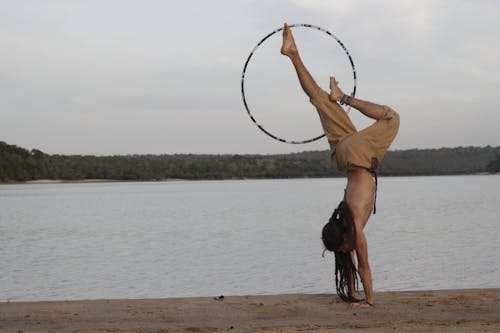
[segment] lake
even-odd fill
[[[334,291],[334,256],[328,253],[322,258],[321,229],[342,197],[346,181],[342,178],[320,179],[94,183],[30,184],[0,185],[0,301],[62,300],[116,298],[150,298],[291,293],[330,293]],[[500,287],[500,175],[479,175],[475,176],[408,177],[380,177],[376,215],[372,215],[365,230],[367,238],[375,291]]]

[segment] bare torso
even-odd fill
[[[372,211],[374,203],[375,185],[372,175],[369,171],[363,168],[356,168],[347,172],[347,177],[348,179],[346,191],[346,201],[349,206],[350,207],[358,230],[363,230]]]

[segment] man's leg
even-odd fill
[[[293,64],[297,73],[301,86],[306,94],[311,98],[318,92],[319,87],[308,71],[302,61],[295,43],[291,30],[287,24],[285,23],[283,31],[283,44],[281,49],[281,53],[289,57]],[[374,103],[368,102],[353,98],[350,103],[351,106],[357,109],[367,116],[374,119],[380,119],[382,116],[384,111],[382,106]],[[333,76],[330,79],[330,87],[332,91],[330,95],[330,100],[333,102],[338,102],[342,98],[343,93],[338,86],[338,83]]]
[[[385,110],[383,106],[375,103],[369,102],[354,98],[352,98],[349,104],[352,108],[353,107],[361,112],[366,116],[371,118],[377,120],[382,118],[385,112]],[[331,92],[329,98],[333,101],[340,101],[344,94],[338,86],[338,81],[336,81],[335,77],[330,77],[330,86]]]
[[[349,134],[356,132],[356,129],[349,118],[346,113],[338,103],[330,100],[327,93],[320,88],[308,71],[301,59],[290,28],[285,24],[283,32],[283,44],[281,49],[281,53],[288,57],[292,62],[296,71],[301,87],[311,100],[311,102],[317,109],[324,132],[331,144],[337,142],[342,138]]]
[[[294,66],[300,82],[302,88],[307,95],[311,98],[318,92],[319,87],[312,77],[303,63],[300,56],[293,37],[290,27],[285,23],[283,33],[283,44],[281,50],[281,54],[288,56],[292,62]]]

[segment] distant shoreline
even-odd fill
[[[337,170],[332,164],[329,150],[315,151],[306,151],[299,153],[264,155],[247,155],[233,154],[211,155],[182,154],[164,155],[123,155],[103,156],[81,155],[50,155],[35,149],[30,150],[0,142],[0,182],[8,183],[15,182],[50,183],[71,181],[76,182],[129,181],[163,181],[171,179],[202,180],[246,179],[283,179],[343,177],[344,173]],[[380,165],[378,172],[379,176],[461,175],[500,172],[500,147],[466,147],[431,149],[416,149],[388,151]]]
[[[104,183],[127,183],[152,182],[150,183],[159,182],[188,182],[211,181],[218,181],[251,180],[275,180],[298,179],[320,179],[343,178],[343,176],[338,177],[304,177],[282,178],[238,178],[216,179],[184,179],[172,178],[156,180],[137,180],[103,179],[87,179],[75,180],[53,179],[43,179],[24,181],[0,182],[0,185],[12,185],[25,184],[29,185],[44,184],[67,184]],[[461,176],[490,176],[500,175],[500,173],[494,173],[478,172],[480,173],[464,174],[458,174],[414,175],[387,175],[379,176],[379,178],[410,177],[438,177]]]
[[[376,303],[374,308],[356,308],[340,301],[335,294],[301,294],[258,296],[221,296],[188,298],[68,301],[20,302],[0,302],[0,332],[45,332],[49,331],[72,332],[157,332],[289,332],[376,332],[500,332],[500,289],[470,289],[465,290],[413,291],[381,292],[376,294]]]
[[[180,179],[173,179],[151,180],[130,180],[108,179],[93,179],[71,180],[67,180],[59,179],[55,180],[51,179],[38,179],[40,180],[20,181],[4,182],[0,182],[0,185],[5,185],[28,184],[62,184],[73,183],[77,184],[92,183],[111,183],[136,182],[134,183],[141,182],[177,182],[190,181],[192,180]]]

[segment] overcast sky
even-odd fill
[[[332,32],[344,42],[352,55],[358,72],[357,97],[392,106],[401,114],[401,130],[391,149],[500,145],[500,0],[434,0],[216,0],[152,1],[108,0],[54,1],[0,0],[0,141],[28,148],[36,148],[48,153],[73,154],[218,153],[284,153],[329,148],[325,139],[307,145],[289,145],[272,140],[257,129],[244,110],[240,90],[241,73],[247,56],[260,39],[286,22],[315,24]],[[282,36],[276,34],[260,47],[249,65],[246,87],[249,103],[263,126],[288,139],[304,139],[322,133],[317,115],[300,88],[290,63],[278,53]],[[353,84],[348,63],[333,39],[318,31],[296,28],[297,43],[318,83],[327,88],[329,75],[337,75],[344,90],[349,92]],[[359,129],[371,123],[353,110],[349,112]]]

